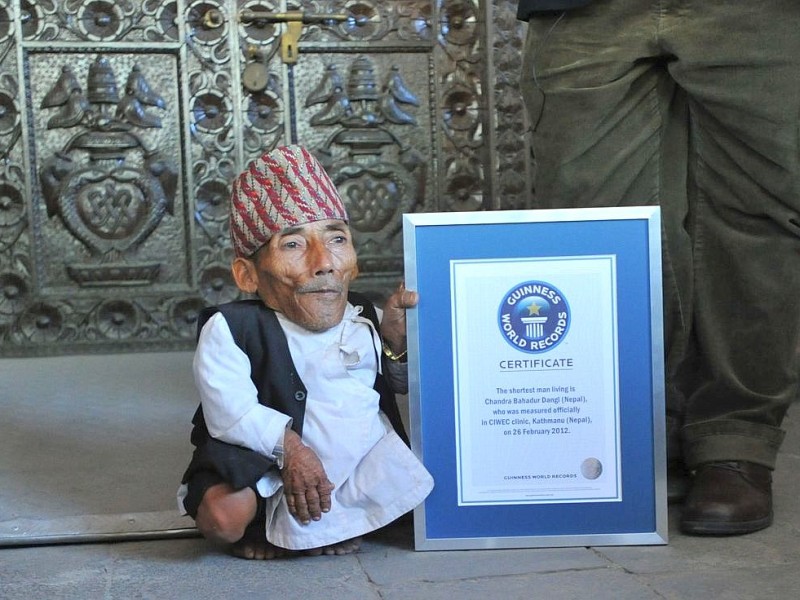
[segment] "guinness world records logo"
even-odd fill
[[[566,299],[559,289],[546,282],[533,280],[515,286],[505,294],[499,308],[498,325],[505,340],[516,349],[533,354],[546,352],[556,347],[566,335],[571,321],[571,313]]]

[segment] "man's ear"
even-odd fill
[[[256,293],[258,288],[258,278],[255,263],[251,260],[241,257],[236,257],[233,262],[231,268],[234,281],[237,286],[241,291],[252,294]]]

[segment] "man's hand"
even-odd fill
[[[388,299],[383,310],[383,315],[381,323],[381,337],[395,354],[400,354],[406,350],[407,337],[406,328],[406,309],[415,307],[418,302],[418,293],[405,288],[404,282],[401,282],[397,289]]]
[[[282,472],[285,496],[290,513],[302,523],[306,524],[312,520],[317,521],[321,519],[322,513],[328,512],[331,507],[331,494],[335,486],[329,480],[322,464],[315,452],[303,443],[299,435],[291,429],[287,429],[284,438],[284,465]]]

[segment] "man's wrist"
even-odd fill
[[[275,461],[279,469],[283,469],[285,463],[287,448],[287,438],[289,438],[291,433],[294,433],[291,428],[292,420],[290,419],[286,425],[284,431],[274,448],[272,453],[275,459]]]

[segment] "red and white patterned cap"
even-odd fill
[[[250,162],[246,168],[233,183],[230,212],[230,232],[235,255],[239,257],[249,257],[269,241],[272,235],[286,228],[326,219],[349,220],[342,201],[334,184],[317,159],[306,149],[296,145],[279,147]]]

